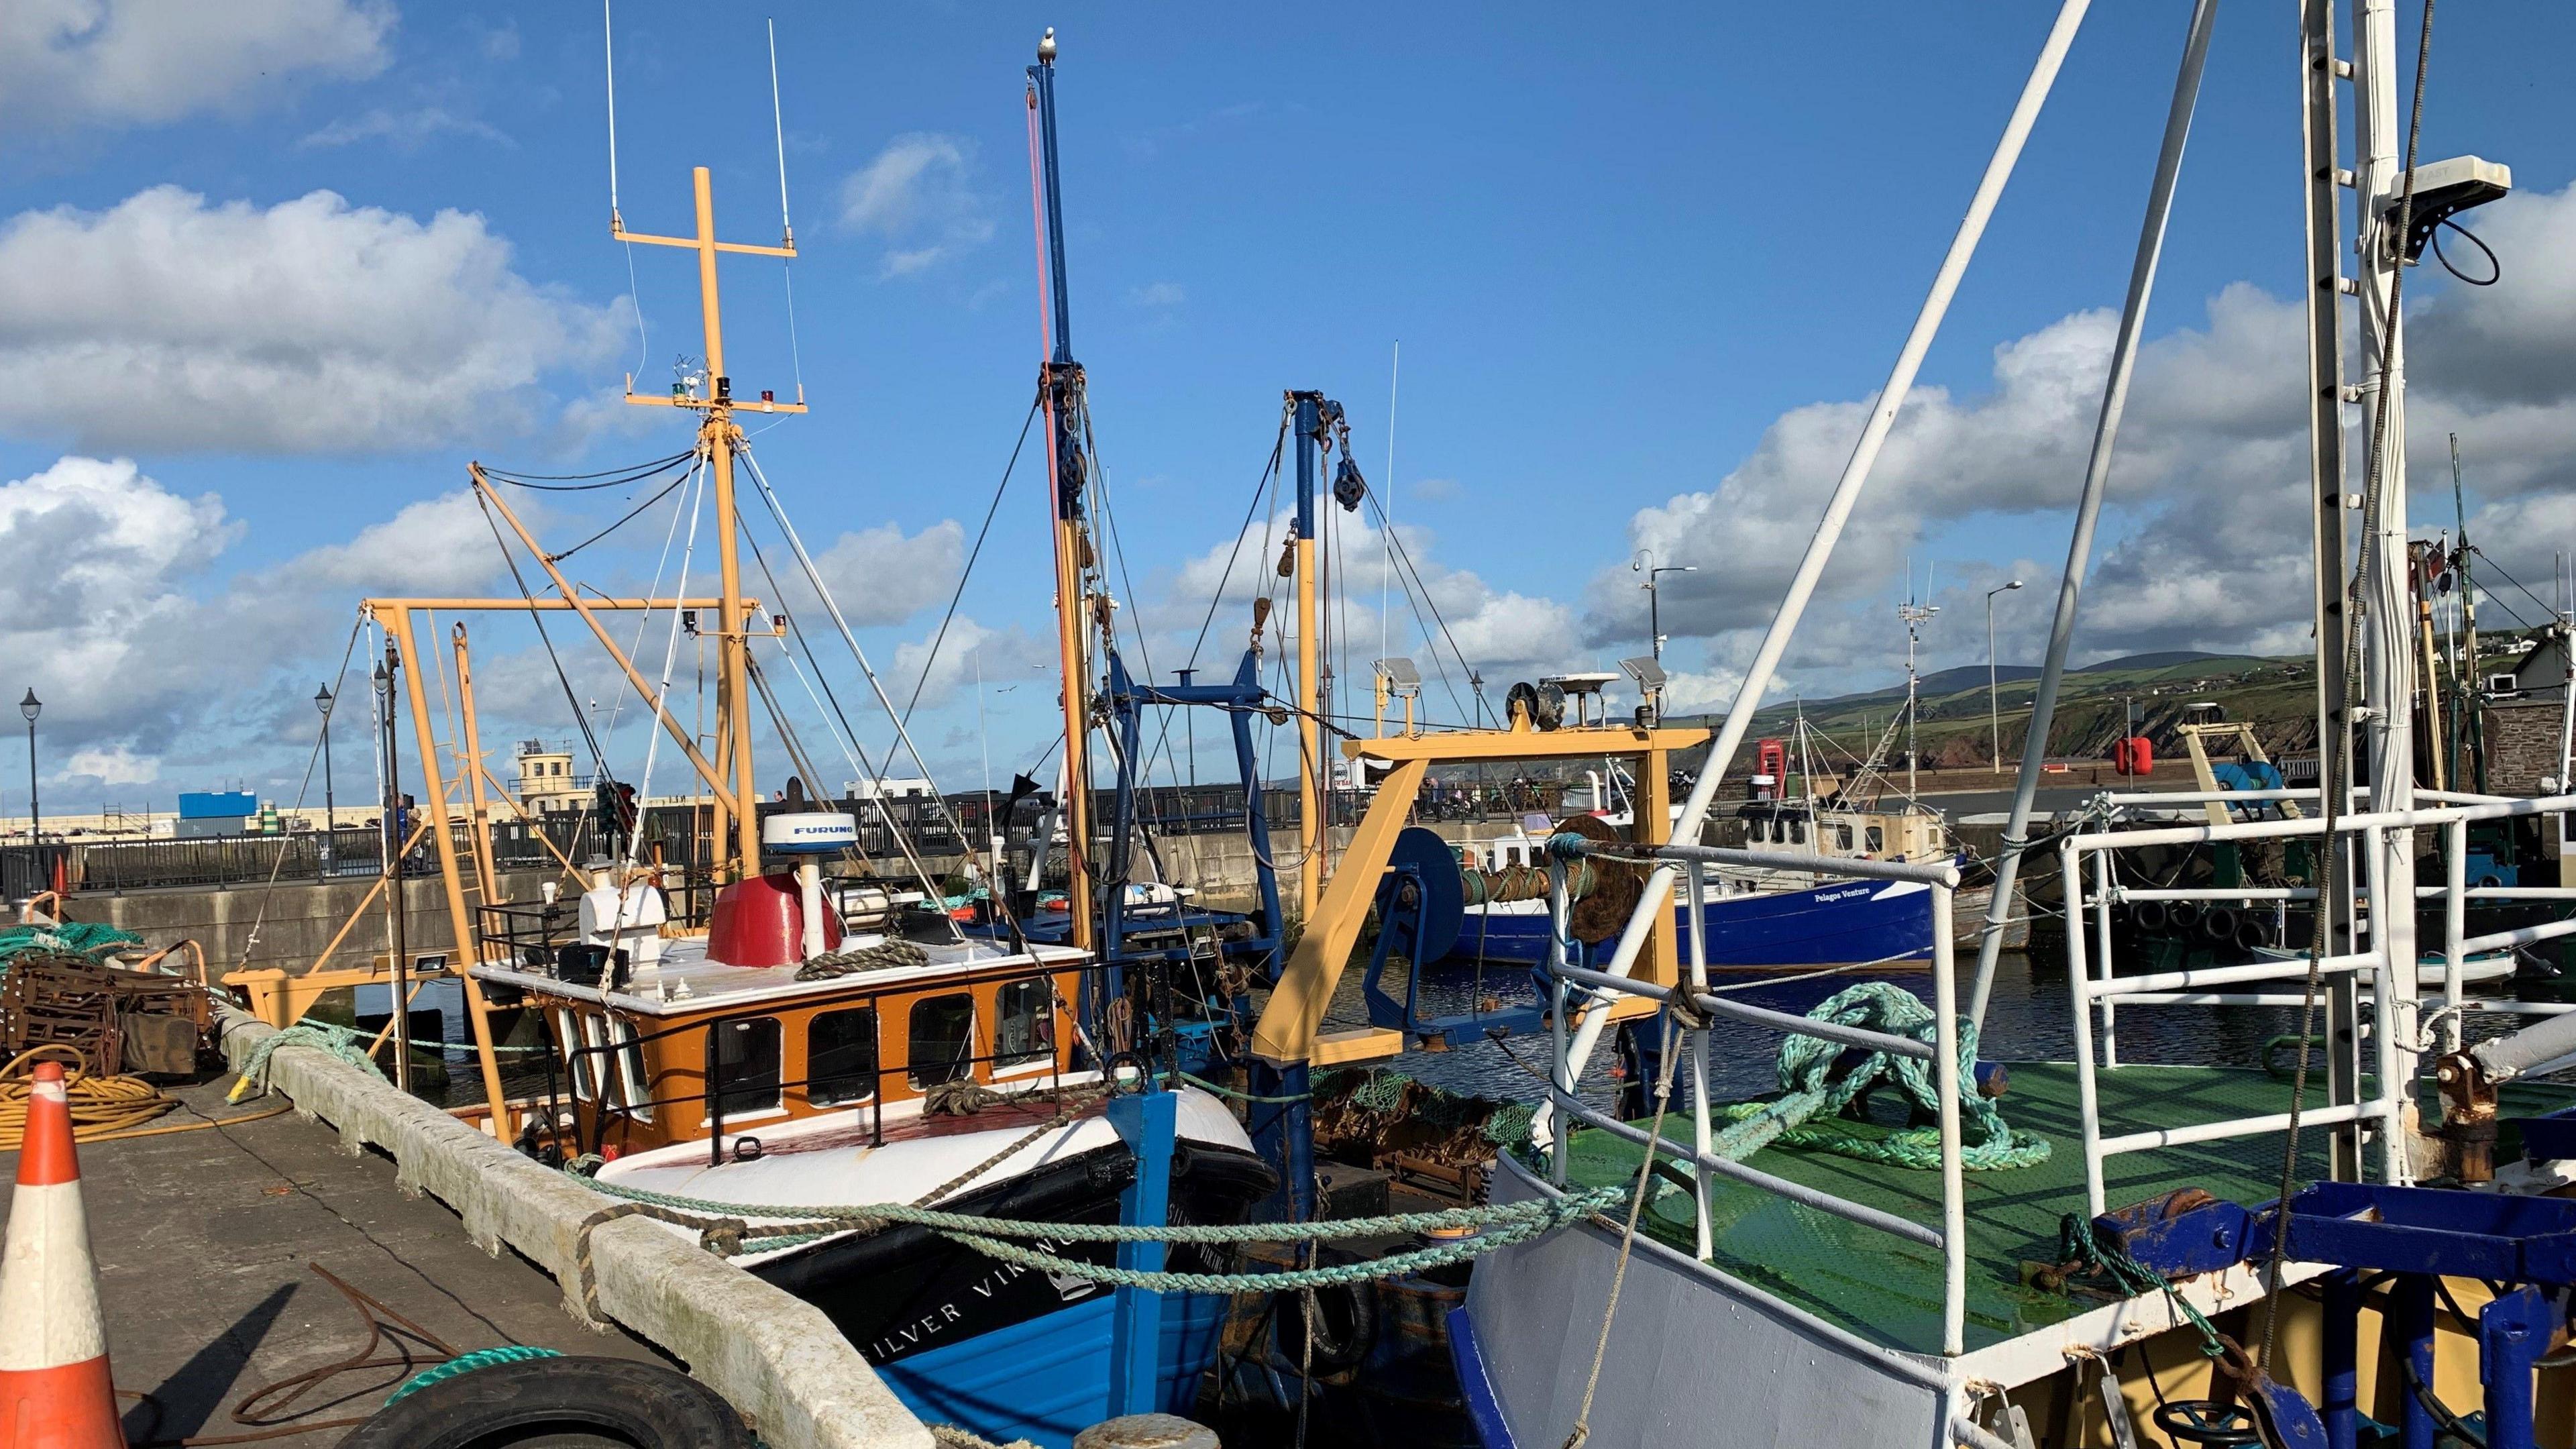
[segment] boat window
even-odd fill
[[[1789,821],[1790,840],[1795,843],[1803,845],[1807,840],[1806,821],[1802,818]]]
[[[1853,845],[1853,837],[1852,828],[1846,824],[1835,826],[1836,838],[1836,846],[1839,850],[1847,852],[1851,850]]]
[[[911,1008],[908,1045],[909,1081],[920,1089],[972,1075],[973,1038],[973,1004],[971,995],[960,993],[922,999]]]
[[[580,1052],[580,1048],[588,1044],[587,1033],[583,1030],[584,1020],[568,1010],[557,1009],[553,1014],[556,1039],[565,1057],[567,1078],[571,1092],[576,1101],[592,1101],[596,1095],[593,1085],[597,1057]]]
[[[1882,852],[1884,848],[1884,830],[1878,826],[1868,826],[1865,832],[1865,848],[1872,856]]]
[[[995,1031],[995,1066],[1004,1068],[1054,1059],[1054,1027],[1050,984],[1044,977],[1002,984],[997,993],[997,1021]]]
[[[877,1013],[873,1008],[854,1008],[816,1014],[809,1024],[807,1035],[807,1096],[812,1103],[822,1105],[862,1101],[875,1095],[878,1068]]]
[[[715,1069],[714,1093],[720,1101],[722,1113],[729,1117],[744,1113],[777,1109],[781,1104],[781,1024],[773,1017],[721,1021],[710,1028],[714,1035]]]
[[[634,1117],[648,1121],[652,1118],[651,1098],[646,1090],[647,1072],[643,1054],[633,1024],[621,1018],[612,1018],[608,1025],[609,1038],[619,1044],[617,1059],[619,1067],[619,1102],[630,1107]]]

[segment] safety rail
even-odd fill
[[[2074,833],[2059,840],[2088,1201],[2094,1214],[2106,1211],[2103,1162],[2110,1156],[2193,1143],[2278,1133],[2291,1126],[2291,1114],[2277,1113],[2104,1136],[2096,1073],[2119,1068],[2115,1011],[2122,1006],[2300,1007],[2312,971],[2322,983],[2348,977],[2354,984],[2353,1010],[2372,1047],[2376,1093],[2363,1100],[2353,1071],[2353,1100],[2306,1108],[2296,1118],[2304,1126],[2375,1125],[2382,1138],[2379,1175],[2393,1185],[2407,1181],[2412,1169],[2398,1136],[2408,1119],[2419,1051],[2419,1008],[2437,1000],[2445,1051],[2457,1051],[2467,1010],[2539,1016],[2565,1013],[2568,1005],[2466,995],[2466,971],[2472,958],[2576,934],[2576,918],[2468,935],[2465,916],[2470,901],[2576,903],[2576,889],[2468,884],[2468,827],[2477,822],[2554,815],[2576,809],[2576,794],[2522,800],[2419,790],[2434,806],[2288,819]],[[2114,882],[2113,853],[2141,848],[2328,837],[2355,851],[2362,868],[2342,892],[2356,949],[2328,954],[2286,954],[2277,960],[2120,976],[2114,969],[2113,905],[2134,902],[2315,902],[2322,894],[2315,886],[2125,887]],[[2407,884],[2407,898],[2445,903],[2439,996],[2425,995],[2420,974],[2431,965],[2414,950],[2415,912],[2367,911],[2387,862],[2389,834],[2440,828],[2447,876],[2442,886]],[[2320,798],[2312,789],[2104,797],[2112,803]],[[2298,982],[2300,992],[2218,989]]]
[[[1569,965],[1566,946],[1567,872],[1563,858],[1551,861],[1552,940],[1546,969],[1552,993],[1549,1099],[1552,1111],[1677,1161],[1692,1172],[1696,1256],[1706,1263],[1715,1250],[1710,1181],[1721,1176],[1823,1213],[1941,1252],[1944,1263],[1942,1353],[1955,1356],[1965,1350],[1966,1234],[1957,986],[1953,976],[1952,915],[1959,874],[1956,867],[1680,844],[1655,847],[1647,854],[1683,867],[1685,908],[1692,923],[1684,984],[1669,986]],[[1619,1120],[1582,1102],[1572,1088],[1569,1023],[1577,989],[1596,1007],[1612,995],[1630,995],[1666,1003],[1682,996],[1705,1018],[1721,1017],[1770,1030],[1931,1063],[1937,1103],[1942,1209],[1938,1228],[1780,1177],[1716,1154],[1709,1082],[1710,1033],[1705,1026],[1688,1029],[1680,1045],[1689,1066],[1692,1142],[1688,1146]],[[1912,1038],[1761,1008],[1710,992],[1704,912],[1711,864],[1924,884],[1931,889],[1935,1039],[1930,1046]],[[1552,1182],[1560,1191],[1568,1185],[1568,1131],[1549,1130]]]

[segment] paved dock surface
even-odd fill
[[[80,1160],[116,1384],[149,1395],[126,1413],[127,1434],[138,1449],[191,1437],[254,1433],[229,1413],[242,1397],[268,1383],[357,1354],[368,1332],[344,1296],[311,1269],[324,1267],[461,1352],[511,1343],[544,1346],[568,1353],[658,1359],[652,1347],[621,1333],[593,1334],[566,1315],[555,1280],[507,1251],[495,1260],[470,1244],[456,1215],[432,1198],[408,1198],[395,1188],[393,1163],[379,1153],[347,1157],[334,1130],[290,1113],[240,1125],[81,1146]],[[307,1421],[364,1417],[413,1369],[388,1367],[341,1375],[309,1396]],[[174,1091],[184,1104],[156,1126],[248,1114],[283,1099],[228,1106],[221,1100],[234,1079],[229,1076]],[[277,1440],[288,1446],[328,1446],[349,1431],[335,1427]],[[0,1152],[0,1171],[14,1180],[16,1154]],[[425,1368],[439,1356],[413,1343],[409,1350]],[[389,1338],[375,1356],[391,1357],[403,1341]]]

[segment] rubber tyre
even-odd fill
[[[1315,1309],[1311,1358],[1307,1360],[1304,1339],[1307,1330],[1304,1295],[1294,1291],[1279,1292],[1274,1320],[1274,1348],[1290,1366],[1309,1361],[1313,1377],[1328,1377],[1357,1367],[1376,1342],[1379,1327],[1374,1283],[1324,1285],[1314,1290]]]
[[[753,1449],[755,1439],[734,1410],[704,1385],[661,1365],[603,1357],[556,1357],[489,1366],[434,1384],[384,1409],[341,1441],[338,1449],[536,1449],[576,1445],[629,1446],[633,1449]]]

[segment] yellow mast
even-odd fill
[[[487,904],[500,900],[496,865],[491,848],[491,821],[479,743],[479,727],[471,677],[467,626],[460,620],[451,629],[460,708],[459,774],[464,775],[474,828],[471,837],[480,897]]]
[[[1038,190],[1033,197],[1041,249],[1047,359],[1040,378],[1049,434],[1048,458],[1062,686],[1066,785],[1062,814],[1067,835],[1069,944],[1086,951],[1095,945],[1091,876],[1086,855],[1092,841],[1087,742],[1090,719],[1090,693],[1085,631],[1093,603],[1084,580],[1093,557],[1083,529],[1084,459],[1078,421],[1083,407],[1084,373],[1070,352],[1070,318],[1053,95],[1055,40],[1049,28],[1028,73],[1027,101]],[[1034,841],[1036,858],[1042,868],[1050,842]]]
[[[716,808],[717,836],[712,849],[716,874],[738,879],[758,872],[759,846],[748,683],[749,618],[741,588],[733,457],[742,435],[732,416],[736,410],[801,414],[807,410],[800,395],[796,404],[778,403],[765,393],[757,403],[736,402],[724,362],[716,258],[722,252],[791,258],[796,254],[791,233],[776,247],[724,242],[716,240],[709,169],[697,166],[693,171],[696,232],[693,237],[667,237],[629,232],[613,209],[612,236],[619,241],[684,248],[697,252],[707,373],[704,393],[676,384],[670,397],[636,394],[628,378],[627,403],[688,408],[702,414],[698,443],[711,467],[720,564],[718,722],[719,757],[730,767],[733,810],[719,797]],[[733,840],[721,839],[729,822]]]
[[[1324,873],[1324,843],[1328,838],[1319,783],[1327,764],[1322,747],[1319,710],[1315,541],[1310,533],[1300,533],[1295,542],[1295,567],[1297,587],[1297,685],[1300,749],[1300,828],[1299,921],[1311,923],[1321,897]]]

